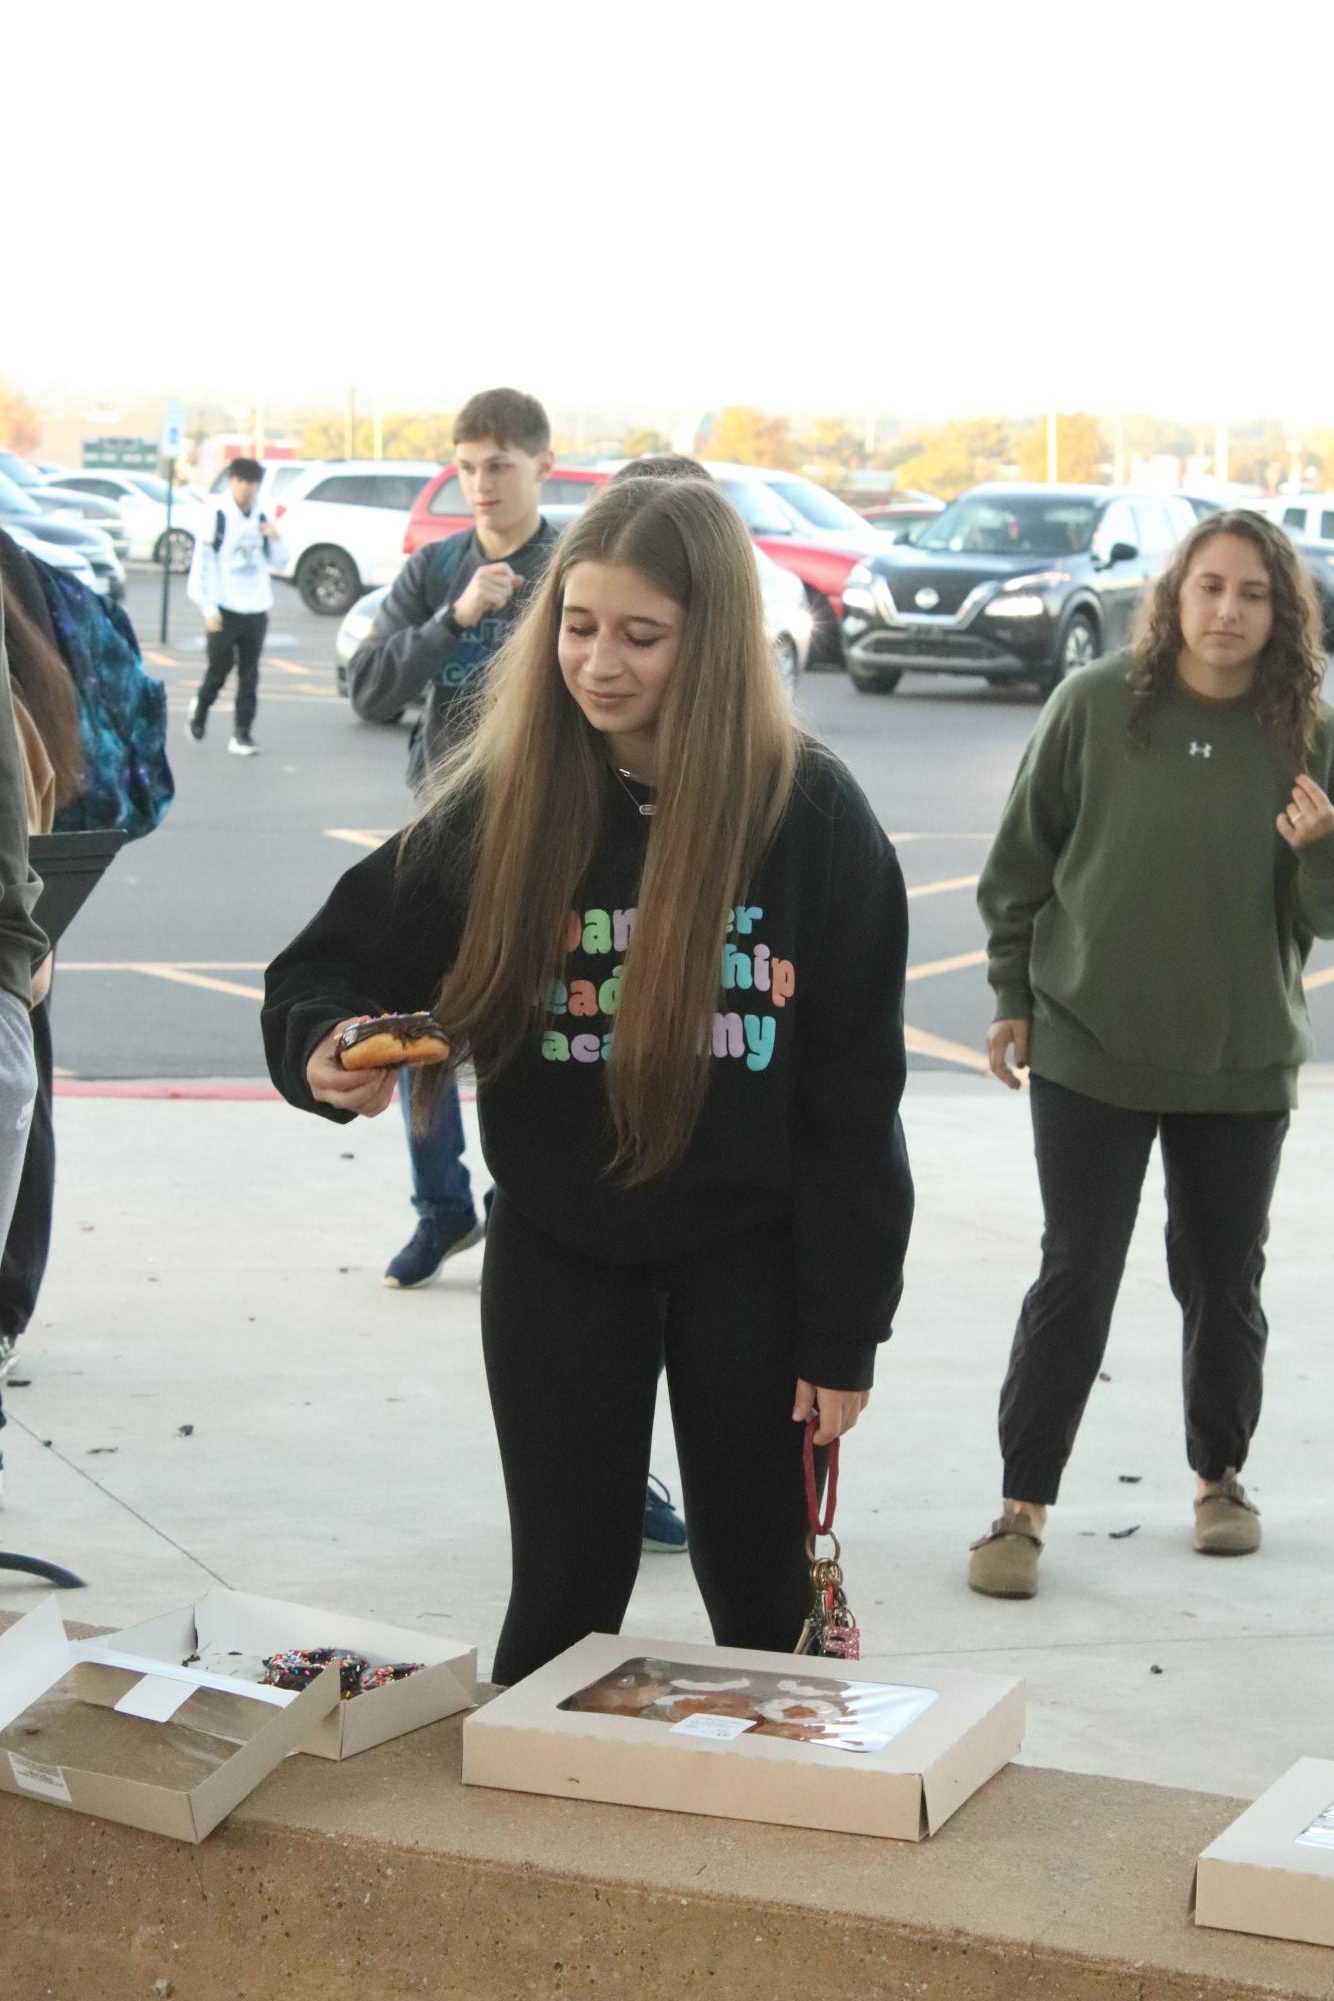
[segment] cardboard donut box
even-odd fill
[[[201,1841],[287,1757],[301,1752],[336,1761],[458,1712],[476,1700],[476,1651],[439,1636],[218,1588],[180,1610],[97,1639],[69,1638],[53,1597],[0,1634],[0,1789],[191,1842]],[[413,1674],[342,1700],[338,1665],[329,1666],[299,1693],[260,1682],[263,1658],[280,1651],[332,1646],[360,1654],[374,1664],[419,1663]]]
[[[1197,1925],[1334,1947],[1334,1761],[1304,1757],[1247,1809],[1200,1855],[1193,1898]]]
[[[468,1784],[916,1841],[931,1835],[1020,1749],[1024,1723],[1023,1682],[999,1675],[936,1671],[906,1676],[885,1658],[849,1662],[593,1634],[468,1717],[463,1727],[463,1779]]]

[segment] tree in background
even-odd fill
[[[796,440],[796,450],[802,470],[825,485],[836,487],[842,484],[848,472],[866,464],[863,440],[857,436],[843,417],[824,417],[816,420],[809,430]]]
[[[1087,412],[1077,411],[1057,416],[1056,478],[1062,482],[1083,483],[1103,483],[1107,478],[1111,453],[1098,419]],[[1047,420],[1043,417],[1027,428],[1020,443],[1019,460],[1020,478],[1044,482],[1047,477]]]
[[[981,481],[1014,475],[1018,443],[1015,425],[1003,418],[981,418],[951,423],[920,433],[915,440],[905,440],[891,455],[897,486],[924,491],[949,500]]]
[[[704,443],[709,458],[768,468],[794,469],[799,457],[785,417],[769,415],[750,406],[727,406],[720,410]]]
[[[628,458],[665,454],[671,450],[670,440],[661,432],[651,427],[641,426],[627,431],[621,440],[621,452]]]
[[[452,438],[453,416],[394,413],[384,417],[382,429],[383,456],[387,459],[425,460],[443,464],[452,460],[454,449]],[[308,418],[301,429],[297,455],[314,459],[332,459],[347,456],[347,437],[344,417],[324,414]],[[353,429],[350,457],[371,458],[374,453],[374,424],[369,417],[357,417]]]
[[[0,445],[24,456],[36,449],[41,437],[41,428],[36,410],[28,398],[10,384],[0,380]]]

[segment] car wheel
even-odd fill
[[[869,694],[891,694],[896,690],[902,678],[903,670],[879,670],[860,667],[849,671],[853,685],[858,692]]]
[[[295,583],[302,600],[308,609],[320,615],[341,615],[347,612],[362,593],[361,581],[355,564],[345,551],[324,545],[310,550],[301,559],[296,572]]]
[[[789,633],[780,633],[774,641],[773,651],[781,679],[790,696],[795,699],[798,689],[800,670],[800,656],[796,642]]]
[[[1068,621],[1059,640],[1054,661],[1040,684],[1044,694],[1050,694],[1063,680],[1093,663],[1100,655],[1100,633],[1094,620],[1088,612],[1077,611]]]
[[[193,555],[194,537],[188,530],[173,528],[169,535],[165,534],[160,537],[154,549],[152,559],[155,565],[161,566],[165,554],[169,556],[169,569],[174,574],[183,574],[189,570]]]
[[[840,627],[832,606],[824,594],[810,586],[805,586],[806,595],[812,618],[812,635],[808,661],[809,668],[814,671],[840,671],[843,665]]]

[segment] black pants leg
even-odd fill
[[[49,1256],[55,1179],[55,1148],[52,1109],[53,1065],[49,997],[31,1011],[31,1020],[37,1079],[37,1089],[18,1194],[0,1262],[0,1334],[17,1337],[26,1330],[34,1312]]]
[[[234,719],[236,733],[241,736],[250,735],[257,711],[260,657],[267,629],[267,613],[223,614],[236,622],[237,688]]]
[[[236,655],[236,634],[233,622],[234,615],[223,610],[221,629],[206,634],[206,671],[196,698],[200,715],[206,715],[221,692],[232,669]]]
[[[1244,1465],[1260,1413],[1268,1326],[1259,1298],[1270,1209],[1290,1117],[1283,1114],[1167,1116],[1160,1123],[1168,1196],[1167,1252],[1171,1286],[1183,1312],[1183,1378],[1188,1462],[1195,1473],[1213,1481]]]
[[[790,1229],[769,1227],[726,1239],[672,1268],[665,1331],[665,1362],[689,1533],[689,1553],[716,1644],[782,1652],[793,1648],[810,1605],[810,1574],[805,1552],[807,1516],[802,1464],[803,1429],[791,1417],[796,1382],[793,1255]],[[827,1454],[817,1453],[822,1486]]]
[[[619,1631],[640,1561],[646,1484],[662,1335],[660,1308],[646,1274],[581,1259],[532,1226],[498,1192],[488,1224],[481,1303],[484,1360],[506,1487],[512,1546],[511,1597],[497,1648],[493,1679],[511,1685],[592,1631]]]
[[[682,1470],[692,1560],[719,1643],[791,1649],[807,1608],[800,1428],[790,1418],[794,1386],[791,1254],[782,1231],[730,1239],[706,1254],[668,1266],[620,1268],[572,1254],[518,1216],[502,1194],[495,1200],[488,1235],[482,1297],[483,1350],[506,1484],[512,1539],[512,1594],[496,1655],[495,1680],[511,1684],[592,1631],[618,1631],[638,1571],[657,1375],[664,1342],[662,1295],[666,1295],[666,1366]]]
[[[1060,1480],[1103,1357],[1158,1120],[1155,1114],[1123,1111],[1044,1079],[1033,1077],[1030,1096],[1044,1223],[1041,1270],[1022,1307],[1000,1400],[1000,1439],[1004,1465],[1004,1495],[1046,1505],[1056,1501]]]

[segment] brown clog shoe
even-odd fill
[[[971,1589],[985,1595],[1013,1599],[1032,1599],[1038,1590],[1038,1565],[1043,1543],[1031,1517],[1024,1511],[1003,1516],[994,1522],[989,1533],[971,1545],[968,1581]]]
[[[1260,1512],[1247,1498],[1243,1487],[1233,1474],[1218,1488],[1195,1501],[1194,1544],[1196,1552],[1217,1555],[1239,1555],[1253,1553],[1259,1549],[1262,1537]]]

